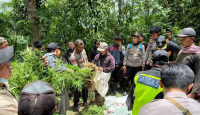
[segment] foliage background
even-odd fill
[[[65,52],[67,48],[67,42],[74,41],[78,38],[82,38],[85,42],[85,48],[87,52],[93,47],[93,43],[95,39],[108,42],[108,44],[112,44],[115,36],[119,34],[123,37],[123,44],[126,45],[131,41],[131,35],[137,32],[143,33],[146,36],[145,41],[148,42],[149,32],[150,28],[154,25],[162,26],[163,35],[165,32],[165,28],[169,27],[173,28],[174,35],[178,33],[182,28],[187,27],[192,27],[197,31],[197,35],[199,35],[200,31],[199,29],[200,25],[199,21],[200,7],[198,7],[200,4],[200,0],[29,0],[31,1],[35,1],[36,9],[31,9],[37,11],[37,24],[39,24],[39,34],[41,35],[41,39],[46,45],[50,42],[58,42],[64,49]],[[1,28],[0,35],[10,40],[12,45],[19,45],[18,50],[24,48],[20,48],[22,44],[16,44],[16,41],[23,40],[27,41],[27,44],[31,44],[35,38],[30,34],[33,30],[34,23],[28,20],[28,15],[27,6],[26,4],[27,0],[11,0],[11,2],[3,3],[1,7],[2,12],[0,12],[0,24]]]

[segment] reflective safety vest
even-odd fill
[[[138,115],[139,113],[140,108],[144,105],[154,100],[155,96],[162,91],[164,90],[160,87],[159,82],[160,78],[158,77],[146,74],[140,74],[136,76],[135,76],[134,80],[135,84],[136,85],[135,90],[134,92],[135,96],[132,112],[133,115]]]

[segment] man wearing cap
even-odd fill
[[[48,66],[51,68],[55,68],[55,69],[57,72],[62,71],[67,71],[67,69],[69,72],[69,68],[68,70],[66,67],[62,65],[59,68],[57,65],[56,60],[60,58],[62,55],[61,51],[61,47],[56,43],[54,42],[50,42],[52,43],[48,44],[47,48],[47,52],[49,52],[44,55],[44,56],[48,62]],[[68,94],[65,88],[64,90],[62,90],[60,95],[59,96],[61,99],[58,104],[58,109],[60,114],[66,114],[66,111],[69,107],[69,99]]]
[[[64,53],[63,58],[65,58],[69,65],[70,64],[71,64],[70,58],[72,53],[74,52],[75,46],[73,42],[71,40],[68,44],[68,50]]]
[[[167,51],[169,55],[169,61],[171,62],[176,60],[174,58],[173,60],[174,54],[178,54],[178,53],[181,49],[177,44],[171,41],[166,42],[166,37],[161,35],[157,38],[156,42],[156,46],[152,49],[152,53],[156,51],[157,50],[162,50],[160,49]]]
[[[176,35],[179,37],[179,42],[182,49],[179,53],[176,60],[176,63],[182,63],[188,65],[193,71],[195,75],[194,85],[193,86],[192,90],[190,94],[188,94],[188,97],[194,98],[196,94],[200,91],[200,59],[200,48],[199,46],[195,46],[194,43],[193,44],[196,34],[195,30],[192,28],[185,28],[181,30],[180,34]]]
[[[113,56],[108,52],[108,44],[105,42],[101,42],[100,45],[97,50],[101,52],[100,53],[96,55],[93,61],[93,62],[98,64],[98,70],[101,71],[106,72],[104,73],[109,73],[114,71],[115,67],[115,60]]]
[[[111,86],[114,93],[115,94],[119,93],[116,91],[117,85],[118,84],[121,71],[121,67],[123,66],[123,59],[125,55],[125,48],[121,43],[121,38],[122,40],[121,36],[118,35],[115,37],[114,44],[109,46],[108,49],[108,50],[114,58],[115,60],[115,68],[113,72],[111,74],[110,83],[109,83]]]
[[[8,43],[6,39],[2,37],[0,37],[0,49],[2,49],[8,47],[9,44]]]
[[[171,28],[166,28],[166,42],[170,41],[176,43],[176,39],[172,38],[172,32]]]
[[[8,61],[12,58],[14,51],[13,46],[9,46],[5,48],[0,50],[0,115],[17,115],[18,104],[17,100],[11,92],[7,87],[7,86],[4,84],[8,82],[8,80],[11,76],[12,72],[11,68],[11,64]]]
[[[131,85],[133,84],[133,80],[135,75],[137,72],[142,70],[142,64],[145,52],[145,48],[144,45],[140,44],[139,41],[139,37],[140,37],[139,33],[135,33],[132,37],[133,43],[129,44],[126,49],[126,51],[123,63],[124,66],[123,67],[124,70],[127,70],[126,75],[124,79],[123,88],[123,95],[124,95],[128,94],[126,93],[126,89],[129,85],[129,81],[131,80]]]
[[[40,51],[43,55],[41,56],[45,55],[46,52],[45,52],[43,43],[40,41],[35,41],[34,44],[35,48],[39,49]],[[39,54],[36,55],[39,56]]]
[[[142,67],[145,68],[145,64],[146,65],[150,67],[152,65],[151,62],[152,48],[154,48],[156,45],[156,41],[159,36],[160,36],[161,32],[161,28],[158,26],[154,26],[150,29],[150,33],[153,39],[150,39],[148,45],[148,47],[147,47],[143,62]]]
[[[48,43],[47,50],[48,53],[47,53],[43,56],[46,57],[47,60],[49,65],[47,65],[51,68],[56,68],[57,67],[56,60],[57,59],[59,59],[62,55],[61,48],[57,43],[53,42],[52,41],[49,45]],[[64,71],[68,69],[64,66],[61,66],[61,70]]]
[[[146,51],[148,44],[146,43],[144,43],[143,39],[144,41],[145,37],[143,34],[140,34],[140,39],[139,40],[140,44],[144,45],[145,48],[145,52]]]
[[[99,40],[95,40],[94,43],[95,46],[94,47],[90,52],[90,61],[91,63],[94,59],[94,57],[100,52],[96,49],[99,47],[100,43],[100,41]]]
[[[140,112],[139,110],[139,115],[199,115],[200,111],[199,106],[200,108],[200,103],[197,101],[193,99],[187,97],[187,92],[192,88],[194,77],[195,77],[193,71],[187,66],[183,64],[171,63],[173,64],[168,64],[164,66],[164,67],[160,72],[160,77],[159,84],[161,88],[163,88],[164,95],[164,99],[158,99],[151,102],[141,107]]]
[[[35,81],[26,85],[23,89],[20,94],[18,107],[18,115],[53,115],[57,108],[56,103],[56,97],[53,88],[47,83],[43,81]]]
[[[127,105],[129,110],[132,110],[133,115],[138,115],[139,111],[141,107],[154,99],[157,94],[163,91],[159,85],[160,75],[160,71],[168,61],[169,57],[167,52],[164,50],[157,50],[152,54],[152,58],[153,66],[151,69],[152,70],[145,71],[141,71],[137,73],[134,79],[135,84],[133,84],[131,88],[127,99],[126,102]],[[133,111],[132,109],[133,107]]]
[[[70,58],[71,63],[74,65],[78,66],[78,67],[82,68],[84,63],[88,62],[88,59],[86,53],[84,49],[84,43],[81,39],[77,39],[75,42],[75,49]],[[74,103],[74,111],[79,111],[79,109],[78,104],[81,96],[82,96],[83,102],[83,106],[87,103],[88,93],[88,91],[86,87],[82,86],[82,92],[78,91],[78,89],[75,89],[74,92],[74,101],[73,99]]]

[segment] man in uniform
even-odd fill
[[[145,52],[145,48],[144,45],[140,44],[139,41],[139,37],[140,37],[139,33],[135,33],[132,37],[133,43],[128,45],[126,51],[123,63],[124,67],[122,68],[126,70],[127,68],[126,77],[125,75],[123,86],[123,95],[124,95],[128,94],[126,93],[126,89],[129,85],[129,81],[131,80],[131,85],[133,84],[133,80],[135,75],[137,72],[142,70],[142,64]]]
[[[170,41],[176,43],[176,39],[172,38],[172,32],[171,28],[166,28],[166,42]]]
[[[165,36],[160,35],[157,39],[156,42],[156,46],[153,48],[152,53],[156,51],[156,50],[160,50],[161,49],[167,51],[169,55],[169,61],[171,62],[176,60],[174,59],[173,58],[175,53],[178,54],[178,52],[182,49],[175,43],[170,41],[166,42],[166,40]]]
[[[118,35],[115,37],[114,44],[109,46],[108,49],[108,50],[114,58],[115,60],[115,68],[113,72],[111,73],[111,77],[109,81],[112,89],[115,95],[118,94],[117,90],[116,90],[118,82],[119,82],[119,80],[121,72],[121,68],[123,64],[123,59],[125,55],[125,48],[121,43],[121,38],[122,40],[121,36]]]
[[[157,94],[163,91],[161,87],[159,85],[160,75],[160,71],[168,61],[169,57],[167,52],[164,50],[157,50],[152,54],[152,58],[153,66],[151,70],[138,72],[134,79],[135,83],[135,85],[133,84],[129,93],[126,103],[128,105],[128,109],[131,110],[133,105],[133,109],[132,111],[133,115],[138,115],[139,111],[140,108],[147,103],[153,100]],[[134,98],[133,96],[134,94]]]
[[[151,67],[151,62],[152,48],[154,48],[156,45],[156,41],[159,36],[160,36],[161,32],[161,28],[158,26],[153,26],[150,31],[150,33],[153,39],[150,39],[146,50],[142,65],[143,68],[150,69]],[[146,64],[148,67],[145,67]]]
[[[5,48],[0,50],[0,115],[17,115],[18,104],[17,99],[16,99],[8,88],[6,84],[4,83],[7,83],[9,78],[11,77],[12,72],[11,67],[11,63],[10,65],[9,61],[12,57],[14,52],[13,46],[9,46]]]
[[[81,68],[83,67],[83,63],[89,62],[88,61],[88,59],[86,53],[84,49],[84,43],[81,39],[77,39],[75,42],[75,49],[73,53],[71,55],[70,60],[72,64],[77,66]],[[86,89],[83,85],[82,92],[81,92],[77,90],[79,89],[75,89],[74,94],[74,111],[79,111],[78,105],[79,101],[80,96],[81,98],[81,93],[82,93],[83,103],[83,107],[87,102],[88,92],[87,87]]]
[[[140,115],[199,115],[200,111],[199,106],[200,108],[200,103],[193,99],[187,97],[187,93],[192,87],[195,76],[192,70],[187,66],[183,64],[171,63],[173,64],[168,64],[160,71],[160,75],[161,79],[159,82],[161,88],[162,86],[164,94],[164,99],[155,100],[145,105],[140,109],[139,114]]]
[[[68,64],[71,64],[70,58],[72,53],[74,52],[75,46],[73,42],[71,40],[68,44],[68,50],[64,53],[63,58],[65,58]]]
[[[192,90],[190,94],[188,94],[188,97],[195,98],[195,96],[200,90],[200,59],[200,48],[199,46],[195,46],[194,43],[193,44],[196,34],[195,30],[191,28],[185,28],[177,35],[179,38],[179,42],[182,49],[179,53],[176,60],[176,63],[182,63],[188,65],[193,71],[195,75],[194,85],[193,86]]]
[[[9,45],[6,39],[2,37],[0,37],[0,49],[2,49],[8,47]]]

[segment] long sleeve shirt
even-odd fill
[[[100,67],[104,68],[103,69],[103,72],[108,73],[112,72],[113,70],[114,72],[115,66],[115,60],[113,56],[108,52],[107,54],[103,56],[99,54],[96,55],[93,61],[95,63],[101,62],[100,63]]]

